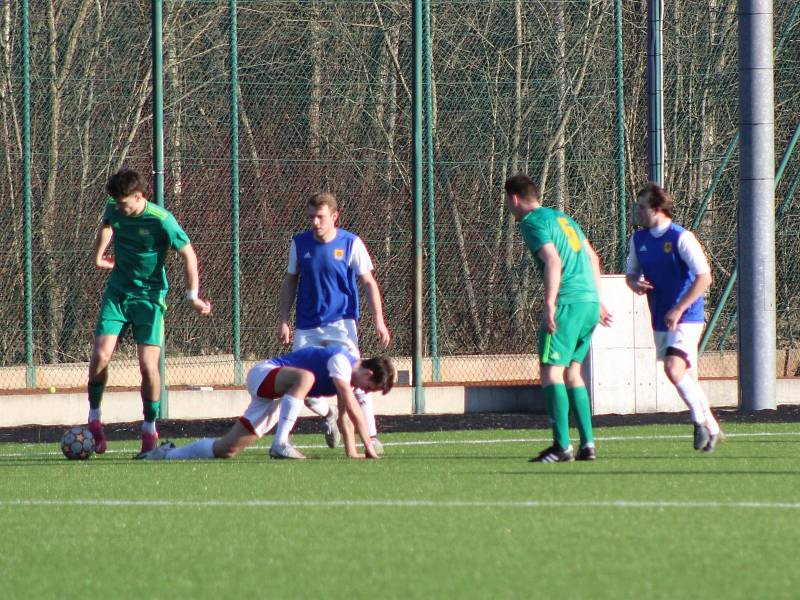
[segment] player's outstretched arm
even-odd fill
[[[368,304],[372,313],[377,335],[384,347],[388,347],[391,339],[391,335],[389,330],[385,323],[383,311],[383,305],[379,285],[370,271],[366,271],[359,279],[365,290]]]
[[[197,313],[204,316],[210,315],[212,310],[211,303],[199,298],[199,287],[200,283],[199,279],[198,262],[196,254],[191,244],[186,244],[177,251],[183,260],[187,287],[186,298],[192,305]]]
[[[333,378],[334,386],[336,387],[339,412],[339,425],[342,435],[346,454],[350,458],[363,458],[356,448],[353,424],[364,444],[366,458],[375,459],[379,458],[372,445],[368,430],[364,421],[362,412],[353,392],[350,383],[337,378]]]
[[[291,306],[296,294],[299,276],[288,272],[287,271],[281,284],[279,299],[279,319],[277,327],[277,333],[278,339],[282,344],[287,345],[291,342],[291,327],[289,322]]]
[[[113,269],[115,262],[113,258],[106,257],[105,254],[113,236],[113,229],[110,224],[103,223],[98,227],[93,245],[93,260],[96,267],[103,269]]]

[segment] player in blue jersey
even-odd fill
[[[265,434],[277,424],[277,428],[269,456],[278,459],[305,459],[304,455],[288,443],[288,437],[306,397],[311,394],[317,397],[336,395],[338,399],[339,425],[343,436],[346,455],[351,458],[378,458],[353,391],[354,387],[367,391],[381,391],[384,395],[392,389],[395,376],[394,368],[388,359],[381,357],[362,360],[356,357],[344,346],[315,347],[311,346],[257,363],[248,372],[246,384],[252,400],[243,415],[224,437],[217,439],[206,438],[180,448],[168,443],[143,456],[147,459],[178,459],[231,458]],[[356,448],[353,423],[365,446],[365,455],[359,454]]]
[[[668,191],[651,181],[637,193],[637,211],[639,223],[643,228],[633,234],[630,240],[626,271],[626,281],[631,290],[640,295],[647,294],[658,357],[663,362],[665,373],[689,408],[694,426],[694,449],[712,453],[722,436],[719,425],[711,412],[708,399],[696,379],[698,347],[704,324],[704,294],[712,282],[710,267],[701,246],[693,234],[672,221],[673,201]]]
[[[290,247],[287,272],[281,285],[277,334],[280,341],[287,345],[292,341],[290,313],[292,303],[296,298],[296,328],[293,344],[294,350],[309,346],[345,345],[353,355],[360,356],[357,328],[360,314],[358,283],[363,286],[368,304],[372,313],[378,339],[386,348],[390,341],[390,333],[384,320],[380,289],[372,273],[373,265],[364,243],[357,235],[335,226],[339,216],[337,199],[331,193],[318,193],[310,197],[306,206],[311,229],[293,236]],[[313,396],[306,398],[306,405],[314,412],[326,420],[325,440],[331,449],[338,444],[337,408]],[[382,453],[382,446],[377,438],[377,428],[371,396],[364,390],[356,389],[356,395],[376,450]]]

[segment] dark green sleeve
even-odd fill
[[[178,250],[191,242],[188,236],[171,213],[169,215],[164,221],[164,230],[170,245],[173,249]]]
[[[111,222],[111,218],[112,216],[111,211],[115,211],[116,201],[109,197],[106,203],[104,208],[104,212],[102,222],[105,225],[109,225]]]

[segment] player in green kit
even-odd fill
[[[158,437],[155,421],[159,410],[160,383],[159,361],[164,335],[165,300],[168,288],[165,269],[166,252],[172,247],[183,259],[187,284],[186,299],[200,315],[211,314],[211,304],[199,298],[199,279],[197,258],[188,237],[170,212],[145,200],[145,183],[137,171],[123,168],[110,177],[106,186],[109,199],[93,245],[93,259],[96,267],[111,270],[96,323],[94,344],[89,366],[88,395],[90,406],[88,424],[96,442],[96,453],[106,452],[106,441],[101,419],[101,401],[108,378],[108,366],[120,335],[126,327],[131,326],[136,344],[141,376],[141,395],[143,404],[142,453],[156,448]],[[113,238],[114,258],[106,257],[105,253]]]
[[[540,331],[539,348],[542,387],[553,431],[553,444],[530,461],[547,463],[594,459],[596,455],[592,431],[590,399],[581,373],[581,366],[588,352],[592,334],[598,322],[606,326],[611,325],[611,315],[599,299],[600,265],[598,256],[576,222],[563,212],[541,206],[540,192],[535,183],[526,175],[518,174],[505,181],[507,205],[517,221],[523,239],[543,273],[545,285],[544,312]],[[571,409],[578,427],[581,445],[576,456],[570,443],[569,428],[569,413]]]

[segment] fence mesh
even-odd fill
[[[180,299],[184,278],[179,259],[171,256],[166,347],[168,384],[234,383],[233,255],[241,256],[241,358],[248,361],[282,352],[275,333],[279,290],[291,235],[305,227],[304,206],[308,194],[325,188],[336,193],[342,205],[340,225],[360,234],[373,256],[394,340],[389,352],[396,357],[411,356],[412,267],[411,137],[412,41],[410,2],[248,0],[237,3],[240,207],[239,248],[232,230],[230,18],[228,1],[169,1],[164,4],[165,203],[190,235],[200,258],[203,293],[214,303],[214,317],[200,320]],[[502,184],[507,175],[526,170],[542,185],[547,203],[572,213],[600,252],[607,273],[620,269],[620,190],[616,180],[617,158],[614,2],[607,1],[456,0],[431,2],[433,201],[425,207],[427,245],[425,351],[441,358],[425,368],[426,380],[531,379],[542,284],[503,204]],[[149,174],[152,128],[150,2],[34,0],[30,3],[31,56],[33,355],[37,386],[78,387],[83,385],[105,274],[92,267],[89,252],[105,199],[103,187],[108,175],[124,164]],[[689,0],[668,8],[664,22],[666,182],[678,201],[677,221],[695,227],[714,268],[709,313],[718,305],[736,262],[737,152],[725,161],[738,121],[737,40],[735,2]],[[0,389],[26,388],[24,220],[22,178],[22,62],[20,2],[2,5],[0,101],[2,141],[0,291]],[[623,1],[626,199],[628,206],[647,173],[646,15],[640,2]],[[792,156],[777,188],[778,349],[797,349],[800,332],[800,210],[794,201],[800,165]],[[800,114],[800,29],[795,2],[775,1],[776,158],[788,151]],[[736,344],[734,292],[725,305],[706,352],[734,352]],[[112,385],[138,385],[134,346],[128,336],[120,344],[112,370]],[[364,354],[380,351],[367,310],[360,329]],[[786,355],[782,374],[794,375],[797,367]]]

